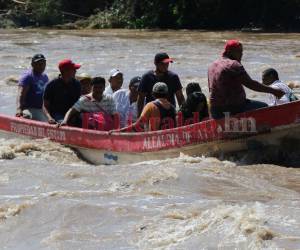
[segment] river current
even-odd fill
[[[289,168],[300,165],[299,154],[289,152],[295,145],[286,145],[284,149],[272,148],[265,151],[246,152],[225,158],[192,157],[183,155],[177,158],[158,161],[149,161],[128,165],[106,166],[94,166],[83,161],[71,149],[46,140],[13,139],[0,138],[0,235],[1,249],[193,249],[273,249],[300,250],[300,168]],[[244,47],[243,65],[253,79],[260,80],[262,71],[268,67],[276,67],[282,80],[293,86],[296,93],[300,92],[300,34],[277,34],[226,32],[95,30],[88,31],[42,30],[0,30],[0,113],[14,115],[17,81],[22,72],[28,68],[33,54],[42,52],[47,58],[47,72],[51,79],[58,74],[57,62],[67,57],[83,65],[78,73],[86,72],[94,76],[98,75],[108,77],[110,69],[117,68],[124,72],[124,88],[128,87],[130,78],[153,68],[153,56],[160,51],[166,51],[175,61],[169,68],[178,73],[184,86],[193,81],[200,82],[203,92],[207,93],[207,66],[220,56],[225,40],[234,38],[242,40]],[[246,90],[248,97],[264,101],[265,95]]]

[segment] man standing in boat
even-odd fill
[[[67,112],[74,104],[79,98],[81,94],[81,89],[80,82],[75,79],[76,70],[82,66],[74,63],[69,59],[65,59],[60,62],[58,67],[60,71],[61,75],[48,83],[45,90],[43,100],[43,109],[46,116],[50,124],[55,124],[62,121],[64,117]]]
[[[35,120],[44,121],[48,121],[44,114],[42,109],[43,99],[44,90],[47,82],[48,82],[48,76],[44,73],[46,66],[46,58],[41,54],[37,54],[32,57],[31,63],[32,69],[24,73],[19,82],[18,94],[17,99],[17,104],[16,117],[23,117]]]
[[[137,104],[138,108],[138,117],[142,112],[144,105],[154,100],[154,98],[152,94],[152,90],[155,83],[159,82],[163,82],[167,85],[168,89],[168,94],[167,98],[170,103],[174,106],[176,106],[175,95],[179,106],[183,103],[185,99],[182,92],[182,86],[178,75],[168,70],[170,62],[171,64],[173,61],[168,55],[167,53],[157,53],[154,58],[155,70],[151,70],[146,73],[142,77],[141,82],[138,91],[139,91]]]
[[[224,117],[224,113],[228,112],[232,115],[239,113],[266,107],[268,106],[266,103],[254,100],[246,99],[246,92],[245,94],[244,86],[258,92],[263,92],[272,94],[279,98],[285,93],[282,90],[276,89],[262,84],[252,79],[245,70],[241,63],[243,52],[242,44],[236,40],[229,40],[225,45],[224,51],[221,58],[212,63],[208,70],[208,82],[210,94],[210,110],[212,118],[217,119]]]

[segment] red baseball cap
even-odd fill
[[[231,51],[233,49],[239,48],[239,47],[243,45],[237,40],[228,40],[225,44],[224,48],[224,52]]]
[[[173,59],[169,57],[170,56],[166,53],[158,53],[156,54],[154,59],[155,63],[173,63]]]
[[[80,68],[82,66],[79,64],[75,64],[72,60],[68,59],[63,59],[65,60],[60,61],[58,67],[60,71],[62,71],[70,69],[76,69],[76,70]]]

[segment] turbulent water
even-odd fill
[[[83,161],[70,149],[46,140],[8,139],[0,137],[0,235],[1,249],[213,249],[300,249],[300,168],[287,168],[286,166],[300,166],[299,153],[290,154],[289,150],[298,145],[290,143],[283,148],[239,154],[223,159],[181,156],[176,159],[143,162],[130,165],[106,166],[92,166]],[[48,60],[47,73],[53,78],[57,73],[57,62],[67,56],[83,65],[80,71],[107,77],[110,68],[118,68],[124,72],[126,88],[130,78],[152,68],[154,54],[158,51],[167,51],[176,61],[170,68],[180,75],[184,87],[190,81],[199,81],[203,89],[207,93],[206,71],[209,64],[221,54],[224,39],[241,38],[245,48],[243,62],[249,74],[259,81],[261,71],[270,66],[277,68],[281,78],[298,90],[300,75],[299,70],[300,34],[250,34],[234,32],[215,33],[211,32],[168,31],[164,32],[106,30],[102,31],[2,30],[0,34],[0,113],[13,114],[15,109],[16,81],[21,73],[29,66],[31,56],[35,53],[44,53]],[[248,97],[264,100],[264,95],[248,91]],[[272,161],[283,166],[262,164]],[[250,162],[260,162],[252,166]]]

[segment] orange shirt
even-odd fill
[[[148,124],[148,129],[151,131],[158,130],[160,125],[160,111],[158,107],[152,102],[148,102],[150,103],[147,103],[142,112],[140,118],[143,122]],[[169,109],[171,105],[169,101],[167,99],[163,98],[158,98],[159,101],[164,108]]]

